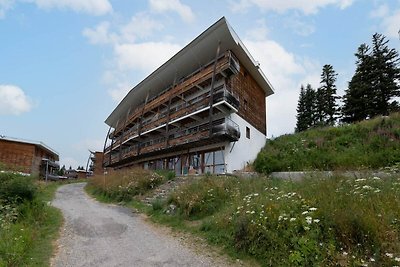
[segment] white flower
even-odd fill
[[[311,211],[316,211],[318,209],[314,207],[312,207],[308,209]]]
[[[347,252],[343,252],[343,255],[346,256],[349,254]]]
[[[314,221],[313,219],[314,223],[319,223],[321,221],[318,219],[314,219]]]
[[[380,180],[382,179],[376,176],[375,176],[371,179],[376,180]]]
[[[301,213],[303,214],[301,215],[305,215],[310,211],[305,211]]]
[[[296,218],[290,218],[290,222],[296,221]]]
[[[371,263],[372,262],[375,262],[375,259],[374,258],[370,258]]]
[[[400,257],[395,257],[395,259],[393,259],[397,262],[400,262]]]
[[[312,217],[308,216],[306,218],[306,222],[309,224],[313,223],[312,222]]]
[[[385,257],[386,256],[390,258],[393,258],[393,254],[391,253],[385,253]]]
[[[310,230],[310,227],[305,227],[303,228],[307,231]]]

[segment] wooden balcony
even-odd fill
[[[171,134],[169,139],[161,135],[155,138],[123,148],[114,149],[110,157],[109,155],[104,157],[104,165],[113,167],[134,160],[138,160],[144,157],[156,155],[189,148],[197,147],[218,142],[228,141],[230,142],[237,141],[240,137],[240,131],[238,125],[229,119],[227,117],[211,122],[211,129],[209,123],[207,123],[172,133]]]
[[[208,64],[200,68],[179,82],[176,86],[168,88],[158,95],[132,110],[124,122],[120,122],[115,130],[110,134],[109,138],[114,138],[122,135],[125,128],[133,126],[138,119],[144,114],[157,108],[161,105],[167,105],[170,99],[179,96],[198,85],[212,78],[214,60]],[[216,72],[221,73],[225,76],[227,76],[238,73],[240,67],[237,59],[229,50],[226,53],[218,58]]]

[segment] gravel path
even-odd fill
[[[65,223],[58,241],[58,250],[52,261],[52,266],[149,266],[224,266],[205,255],[201,255],[182,245],[178,240],[159,231],[154,231],[153,227],[146,223],[140,215],[132,213],[129,209],[113,205],[99,203],[88,196],[83,190],[85,183],[62,185],[58,190],[52,204],[56,207],[61,209],[65,219]]]

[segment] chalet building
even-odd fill
[[[40,175],[44,177],[46,173],[51,174],[59,169],[58,160],[59,162],[59,154],[54,150],[41,142],[24,140],[5,136],[0,136],[0,163],[2,163],[14,170],[17,170],[24,173],[34,175]]]
[[[225,18],[223,17],[196,38],[131,90],[108,117],[105,122],[110,126],[105,145],[103,163],[104,167],[119,168],[138,166],[148,169],[165,169],[174,170],[177,175],[211,173],[230,173],[244,168],[248,162],[254,160],[260,149],[266,144],[266,97],[273,94],[272,86]]]
[[[103,152],[95,151],[90,151],[90,155],[89,160],[90,158],[89,172],[90,172],[94,175],[102,175],[104,174],[103,163]]]

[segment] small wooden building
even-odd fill
[[[43,143],[42,142],[26,140],[3,136],[0,136],[0,162],[10,169],[33,175],[45,174],[46,170],[50,174],[58,170],[59,164],[57,163],[59,160],[59,154],[54,150]]]

